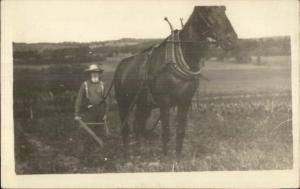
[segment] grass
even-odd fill
[[[190,111],[188,119],[188,124],[183,151],[184,156],[177,171],[205,171],[228,170],[260,170],[291,169],[293,164],[291,107],[290,72],[289,57],[262,58],[265,64],[261,66],[214,62],[208,62],[204,74],[211,80],[210,82],[202,81],[200,85],[200,101],[197,107]],[[171,112],[171,128],[172,138],[170,144],[170,152],[167,157],[161,155],[161,126],[159,125],[149,139],[145,139],[142,147],[131,145],[129,158],[125,160],[122,151],[120,132],[120,124],[116,108],[109,113],[109,125],[112,135],[106,139],[106,147],[99,149],[93,141],[89,141],[90,137],[73,121],[73,113],[68,111],[56,111],[63,106],[69,106],[71,111],[74,103],[63,100],[59,102],[46,104],[40,103],[36,107],[39,113],[33,121],[26,118],[15,118],[15,124],[16,144],[15,148],[16,156],[16,173],[21,174],[64,173],[92,173],[115,172],[167,172],[173,170],[175,141],[175,112]],[[86,141],[90,146],[89,152],[84,154],[89,163],[84,162],[81,157]],[[155,111],[149,121],[148,127],[156,118],[159,112]],[[112,60],[107,66],[113,69],[117,60]],[[48,107],[48,114],[42,114],[42,107]],[[257,93],[262,96],[256,97]],[[228,96],[233,98],[223,98]]]

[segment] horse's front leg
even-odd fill
[[[170,129],[169,124],[170,110],[170,106],[169,104],[165,102],[166,103],[162,103],[164,104],[160,106],[160,113],[162,125],[162,141],[163,147],[162,145],[164,155],[167,155],[168,149],[168,143],[170,139]]]
[[[187,117],[190,103],[183,103],[178,105],[177,120],[176,137],[176,156],[178,160],[181,158],[181,153],[183,145],[183,140],[184,140],[187,123]]]

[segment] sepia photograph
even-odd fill
[[[9,139],[11,145],[0,149],[12,151],[9,165],[17,177],[23,176],[79,174],[116,175],[127,173],[187,173],[200,173],[270,171],[299,171],[299,136],[298,110],[299,106],[299,41],[298,20],[299,1],[220,1],[210,4],[206,1],[197,0],[186,1],[166,0],[137,1],[133,0],[119,1],[61,1],[13,0],[1,2],[2,12],[10,22],[4,20],[1,27],[2,35],[9,36],[8,45],[9,58],[3,62],[8,67],[1,66],[1,76],[8,82],[1,85],[1,118],[9,120],[1,132],[2,148]],[[13,135],[11,139],[5,134],[8,129]],[[3,32],[4,23],[10,28]],[[9,85],[11,90],[4,87]]]

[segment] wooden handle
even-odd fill
[[[104,145],[103,141],[86,125],[82,120],[78,120],[78,121],[83,128],[88,132],[99,145],[101,147],[105,146]]]

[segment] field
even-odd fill
[[[260,170],[291,169],[293,164],[291,87],[290,76],[290,56],[284,56],[262,57],[263,65],[249,64],[238,64],[230,62],[207,61],[204,74],[211,81],[200,80],[200,92],[196,95],[188,117],[188,126],[183,151],[183,159],[179,165],[179,171],[205,171],[228,170]],[[75,91],[67,91],[59,94],[51,101],[38,101],[33,107],[35,117],[31,119],[25,116],[16,116],[19,110],[25,114],[25,109],[15,109],[15,146],[16,174],[72,173],[134,172],[166,172],[173,171],[173,167],[175,132],[175,127],[171,126],[172,132],[172,138],[170,143],[171,153],[166,157],[162,156],[160,136],[161,132],[160,124],[144,142],[142,147],[138,147],[134,144],[130,146],[130,155],[128,159],[123,157],[120,133],[120,125],[117,112],[117,106],[113,106],[108,116],[111,135],[105,139],[106,144],[104,148],[99,148],[90,138],[73,120],[73,107]],[[109,58],[104,64],[106,71],[106,80],[110,80],[115,66],[119,60],[118,58]],[[83,155],[88,162],[82,161],[83,143],[88,141],[90,145],[90,152]],[[152,124],[158,115],[156,110],[149,121],[148,126]],[[175,124],[175,112],[171,111],[171,125]],[[16,66],[15,69],[23,69]],[[16,103],[19,99],[14,99]]]

